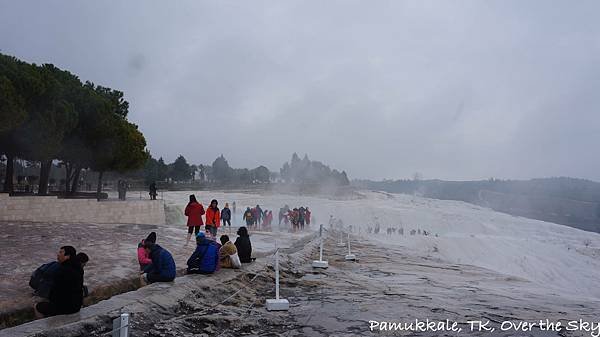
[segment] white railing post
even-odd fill
[[[350,232],[349,234],[348,232],[348,243],[347,241],[348,249],[348,253],[345,257],[345,260],[350,261],[354,261],[356,260],[356,256],[355,255],[351,253]]]
[[[279,262],[278,253],[279,249],[277,240],[276,239],[275,250],[275,265],[274,267],[275,271],[275,275],[276,299],[266,299],[266,306],[267,310],[272,311],[285,311],[289,310],[289,303],[287,299],[280,299],[279,270]]]
[[[276,248],[275,259],[275,271],[276,291],[276,300],[279,300],[280,294],[279,274],[279,269],[278,248]]]
[[[314,260],[312,263],[312,267],[315,268],[328,268],[328,262],[323,260],[323,224],[320,225],[319,238],[320,242],[319,255],[319,260]]]
[[[112,337],[129,337],[129,329],[128,331],[129,323],[129,314],[127,313],[122,313],[121,315],[113,320],[113,322]]]

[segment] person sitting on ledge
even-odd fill
[[[152,263],[150,256],[144,247],[145,242],[157,243],[156,242],[156,236],[157,238],[156,232],[151,232],[147,237],[146,239],[141,240],[141,241],[138,245],[137,253],[138,257],[138,261],[140,266],[140,270],[145,270],[143,269]]]
[[[171,253],[157,244],[150,242],[144,242],[144,248],[149,255],[152,261],[151,265],[146,266],[142,272],[141,270],[142,279],[145,283],[166,282],[170,282],[174,280],[176,276],[176,265]]]
[[[241,263],[248,263],[252,262],[251,253],[252,255],[252,247],[247,228],[242,226],[238,229],[237,233],[238,237],[235,242],[235,244]]]
[[[188,267],[186,272],[189,274],[211,274],[215,272],[219,264],[219,258],[218,254],[219,248],[216,242],[212,240],[208,240],[203,232],[199,232],[196,237],[197,246],[194,252],[187,262]]]
[[[236,247],[229,239],[228,235],[221,235],[220,240],[222,245],[219,251],[219,259],[221,268],[241,268],[241,263],[238,256]]]
[[[48,299],[55,280],[56,276],[61,264],[59,261],[52,261],[37,268],[32,275],[29,282],[30,287],[34,289],[34,295]],[[76,256],[83,270],[89,259],[88,255],[80,252]],[[86,286],[83,286],[83,296],[88,297],[88,291]]]
[[[34,306],[35,316],[39,318],[79,312],[83,301],[83,270],[80,262],[77,257],[75,248],[71,246],[62,246],[57,255],[57,259],[60,265],[56,272],[52,286],[49,293],[49,302],[42,302],[38,303]]]

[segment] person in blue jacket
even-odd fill
[[[148,283],[161,282],[170,282],[174,280],[176,275],[176,265],[171,253],[157,244],[150,242],[145,242],[144,247],[148,253],[152,261],[150,265],[146,266],[142,272],[144,281]]]
[[[203,232],[198,232],[196,239],[197,245],[194,252],[187,262],[188,267],[186,272],[189,274],[211,274],[215,272],[219,264],[219,259],[218,255],[219,247],[215,241],[207,239]]]

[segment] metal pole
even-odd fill
[[[351,255],[350,240],[350,233],[348,233],[348,255]]]
[[[277,242],[276,244],[275,263],[275,269],[276,287],[276,300],[279,300],[279,264],[278,253]]]
[[[320,252],[319,261],[323,261],[323,240],[321,237],[320,248]]]

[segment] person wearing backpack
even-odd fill
[[[60,265],[54,277],[54,281],[50,290],[48,298],[49,301],[38,302],[34,307],[35,316],[39,318],[65,314],[72,314],[80,311],[83,301],[83,279],[84,273],[80,262],[77,256],[75,248],[71,246],[62,246],[57,255],[57,259]]]
[[[37,268],[32,275],[29,282],[30,287],[34,289],[34,295],[48,299],[50,295],[50,292],[54,284],[56,276],[60,268],[61,263],[58,261],[52,261],[54,262],[47,263]],[[80,252],[75,256],[83,269],[89,260],[88,255]],[[83,285],[83,296],[87,298],[88,294],[87,287]]]
[[[253,213],[249,206],[247,208],[243,215],[243,220],[246,222],[247,226],[247,227],[251,227],[253,225],[254,221],[253,217]]]
[[[216,271],[219,263],[219,259],[218,252],[219,248],[216,242],[207,239],[202,231],[196,237],[197,246],[194,252],[187,261],[187,274],[211,274]]]

